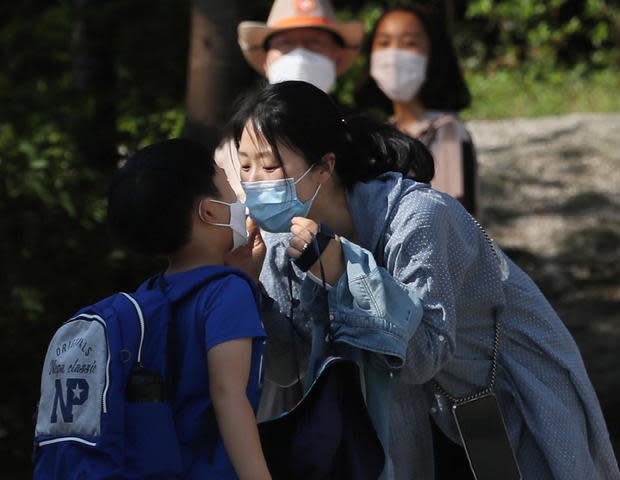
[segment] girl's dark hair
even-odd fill
[[[471,96],[461,71],[456,53],[446,27],[443,15],[438,11],[427,5],[411,4],[402,4],[386,10],[377,21],[371,34],[367,39],[364,45],[363,51],[368,59],[366,67],[366,78],[355,94],[356,105],[360,108],[367,109],[376,109],[386,112],[392,112],[392,102],[379,88],[374,80],[370,75],[370,58],[372,46],[378,26],[387,15],[394,12],[406,12],[414,15],[421,21],[428,36],[431,47],[425,80],[420,89],[419,94],[422,104],[428,109],[452,111],[459,111],[469,107],[471,100]]]
[[[356,114],[345,118],[340,110],[327,94],[307,82],[289,81],[270,85],[253,97],[246,98],[230,122],[231,134],[238,148],[244,127],[250,122],[254,131],[259,133],[270,146],[277,160],[282,163],[277,146],[279,142],[302,154],[309,165],[317,164],[326,153],[334,153],[336,158],[335,169],[341,184],[346,188],[357,182],[370,180],[385,172],[393,171],[408,175],[421,182],[429,182],[434,174],[433,157],[422,143],[401,132],[392,125],[367,115]]]
[[[108,207],[108,224],[111,235],[124,246],[138,253],[153,255],[168,255],[177,251],[188,243],[192,226],[192,211],[195,207],[197,198],[206,195],[219,196],[219,192],[213,181],[215,170],[213,155],[215,143],[210,148],[195,141],[179,138],[156,143],[139,150],[117,171],[110,188]]]

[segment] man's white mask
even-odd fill
[[[334,62],[328,58],[324,56],[302,48],[296,48],[276,60],[267,67],[269,84],[293,80],[304,81],[312,84],[326,93],[332,88],[336,80],[336,67]]]

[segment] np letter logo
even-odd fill
[[[57,413],[60,406],[63,423],[73,423],[73,407],[81,405],[88,399],[89,391],[89,385],[85,379],[77,378],[70,378],[66,380],[66,392],[63,392],[63,387],[60,379],[55,379],[55,393],[50,423],[57,423],[58,419]]]

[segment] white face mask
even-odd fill
[[[297,48],[282,56],[268,66],[268,79],[270,84],[293,80],[304,81],[312,84],[326,93],[330,90],[335,83],[336,77],[336,72],[335,63],[327,57],[302,48]]]
[[[230,223],[217,223],[206,221],[202,215],[202,199],[199,204],[199,215],[202,221],[209,224],[219,226],[225,226],[231,228],[233,235],[233,250],[248,243],[248,234],[246,228],[246,206],[238,199],[233,203],[229,203],[213,199],[209,199],[209,201],[229,206],[230,210]]]
[[[371,55],[371,59],[370,74],[384,94],[393,101],[407,101],[414,97],[424,81],[425,77],[428,60],[426,56],[411,51],[394,48],[388,48],[375,51]]]

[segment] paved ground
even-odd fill
[[[620,455],[620,114],[589,114],[546,118],[472,122],[468,124],[478,152],[481,181],[482,223],[489,233],[510,256],[536,280],[575,337],[602,405],[616,452]]]

